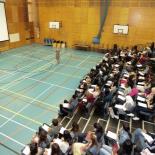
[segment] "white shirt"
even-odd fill
[[[54,140],[53,140],[55,144],[56,142],[59,146],[62,152],[62,153],[66,153],[69,148],[69,146],[68,142],[66,142],[58,138]]]
[[[131,96],[127,95],[126,97],[126,101],[123,106],[124,106],[124,110],[131,111],[136,105]]]

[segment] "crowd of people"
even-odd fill
[[[153,78],[153,71],[149,62],[150,57],[152,50],[148,47],[139,52],[136,47],[132,49],[127,48],[122,50],[117,49],[107,52],[104,57],[96,67],[91,69],[89,73],[81,80],[79,85],[72,97],[69,101],[65,100],[60,106],[59,115],[62,117],[72,115],[75,111],[77,109],[81,111],[88,116],[93,108],[96,108],[95,112],[102,117],[107,116],[107,115],[114,119],[125,119],[129,118],[137,121],[141,119],[144,119],[148,121],[154,121],[155,111],[155,90]],[[118,135],[108,130],[104,131],[102,125],[98,123],[94,123],[92,130],[82,134],[79,129],[79,125],[75,122],[72,123],[72,129],[66,129],[59,123],[58,119],[53,119],[51,125],[45,124],[39,127],[38,132],[33,137],[30,143],[23,148],[22,155],[84,155],[140,155],[151,155],[155,154],[155,132],[153,133],[137,128],[132,134],[128,124],[125,122],[120,130]]]

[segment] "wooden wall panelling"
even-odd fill
[[[26,8],[27,1],[25,0],[6,0],[5,4],[6,12],[7,21],[9,34],[18,33],[20,34],[20,41],[11,43],[12,42],[6,41],[6,43],[1,43],[4,47],[0,49],[2,50],[6,50],[6,49],[18,47],[29,43],[29,41],[25,39],[28,38],[30,34],[29,33],[29,24],[27,14],[27,6]]]
[[[61,39],[67,41],[70,46],[73,43],[79,42],[83,42],[91,44],[92,42],[92,38],[97,35],[100,23],[99,19],[100,13],[100,5],[99,1],[86,0],[85,2],[81,0],[77,1],[72,1],[72,4],[66,0],[62,3],[66,5],[61,5],[61,1],[58,2],[48,1],[48,4],[45,5],[45,1],[39,4],[38,3],[39,9],[39,16],[40,22],[41,38],[40,43],[44,37],[48,35],[54,37],[52,38]],[[153,8],[154,1],[148,0],[146,5],[146,0],[130,0],[126,1],[122,0],[112,0],[112,2],[109,9],[107,18],[105,24],[104,31],[102,32],[101,45],[103,44],[108,47],[113,46],[114,43],[120,44],[122,46],[129,45],[137,43],[144,43],[147,41],[155,41],[155,18],[153,18],[155,15],[154,6]],[[113,34],[113,24],[129,24],[129,35],[119,35]],[[59,31],[50,30],[46,27],[49,20],[58,20],[62,21],[62,27]]]

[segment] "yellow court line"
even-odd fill
[[[16,95],[22,97],[32,100],[36,101],[34,102],[39,102],[40,104],[48,106],[52,108],[59,109],[57,106],[51,105],[36,99],[32,98],[28,96],[26,96],[22,94],[11,91],[7,89],[1,88],[0,87],[1,90],[6,91],[8,92]],[[54,109],[53,111],[55,112]]]
[[[14,114],[14,115],[19,116],[25,119],[40,125],[43,124],[41,122],[37,121],[26,116],[18,113],[5,107],[1,106],[0,107],[0,108],[4,110]]]

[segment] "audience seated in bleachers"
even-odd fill
[[[114,56],[111,55],[112,53],[105,54],[105,57],[93,68],[90,71],[81,81],[70,101],[65,100],[64,103],[60,104],[60,109],[59,114],[64,117],[75,111],[78,107],[85,113],[89,113],[94,108],[98,109],[98,113],[104,116],[109,114],[114,119],[119,119],[120,116],[124,118],[129,117],[132,119],[137,120],[141,119],[152,120],[155,115],[155,88],[151,86],[152,80],[152,73],[151,68],[148,64],[150,49],[145,49],[145,51],[138,51],[136,46],[130,50],[128,48],[113,52]],[[155,152],[155,134],[146,132],[141,129],[135,129],[132,135],[128,124],[123,124],[123,126],[120,130],[118,135],[110,131],[110,129],[103,131],[103,127],[98,123],[94,123],[92,131],[88,131],[87,133],[80,133],[79,126],[76,122],[73,122],[71,129],[66,129],[59,123],[57,119],[53,119],[52,124],[47,129],[40,127],[38,132],[32,139],[30,144],[26,145],[22,151],[22,155],[28,155],[32,154],[37,155],[79,155],[83,154],[90,155],[135,155],[140,154],[153,155]]]

